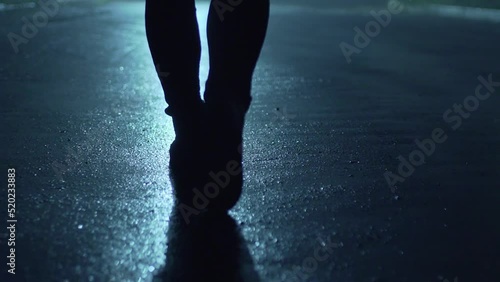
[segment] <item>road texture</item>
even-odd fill
[[[408,12],[404,8],[364,44],[354,28],[363,29],[374,17],[368,9],[284,5],[282,1],[273,5],[268,35],[254,78],[254,100],[246,121],[244,161],[245,175],[244,194],[228,218],[193,233],[179,228],[168,172],[168,148],[174,137],[170,118],[162,112],[166,106],[147,45],[144,27],[144,2],[109,2],[99,3],[65,2],[37,31],[18,45],[18,53],[9,41],[8,33],[22,35],[25,17],[31,21],[40,6],[0,10],[0,93],[2,182],[1,209],[1,281],[149,281],[166,265],[159,278],[168,281],[187,273],[197,273],[200,269],[234,277],[233,281],[418,281],[500,281],[500,155],[499,151],[500,133],[500,27],[499,23]],[[15,168],[16,191],[15,276],[7,272],[8,241],[7,204],[7,168]],[[208,3],[199,4],[200,26],[204,29]],[[200,77],[204,80],[208,72],[207,55],[204,51]],[[349,64],[341,49],[341,45],[352,51]]]

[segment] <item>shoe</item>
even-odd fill
[[[240,197],[242,192],[243,180],[242,153],[242,139],[245,111],[233,104],[226,103],[217,105],[209,104],[206,105],[208,117],[209,136],[207,144],[209,148],[208,152],[210,180],[216,183],[219,187],[219,194],[213,198],[210,209],[214,211],[226,211],[232,208],[236,204]]]
[[[196,209],[196,213],[206,209],[206,204],[200,207],[199,205],[195,204],[196,196],[194,189],[198,190],[203,189],[208,174],[207,167],[207,156],[205,147],[196,146],[192,143],[188,143],[184,142],[177,138],[170,146],[170,160],[169,173],[175,197],[179,205],[182,204],[191,208]]]
[[[170,147],[169,153],[170,153],[169,169],[175,195],[180,202],[186,203],[192,203],[194,195],[192,190],[202,185],[207,173],[207,152],[208,148],[205,141],[208,132],[205,122],[205,106],[201,103],[189,110],[183,109],[183,111],[174,109],[170,107],[165,110],[166,114],[171,116],[173,121],[174,129],[176,136]]]
[[[200,100],[198,101],[193,101],[189,106],[175,107],[170,106],[165,109],[166,114],[172,117],[173,124],[176,137],[176,140],[180,140],[183,142],[196,142],[205,135],[204,131],[205,127],[204,123],[205,115],[206,117],[204,103]]]
[[[215,214],[225,213],[235,205],[241,196],[243,181],[242,152],[242,138],[245,112],[232,105],[210,105],[204,104],[199,116],[194,120],[192,115],[185,119],[173,118],[176,137],[170,148],[170,176],[178,202],[193,208],[198,212],[206,212]]]

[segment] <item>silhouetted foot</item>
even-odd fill
[[[186,218],[203,212],[220,213],[225,213],[237,203],[241,194],[243,182],[242,161],[242,137],[244,117],[244,113],[228,106],[229,105],[213,107],[207,105],[203,112],[198,134],[191,138],[176,137],[170,148],[170,174],[176,196],[179,203],[178,206]]]
[[[200,141],[199,143],[175,138],[177,139],[170,145],[170,176],[175,195],[178,201],[179,202],[187,205],[199,210],[205,209],[206,207],[201,208],[196,206],[193,207],[193,199],[195,199],[195,194],[192,189],[198,189],[203,186],[207,172],[207,148]]]
[[[237,202],[242,192],[243,180],[242,153],[242,137],[243,131],[245,110],[229,103],[228,104],[220,105],[207,104],[207,109],[210,132],[209,143],[210,175],[218,184],[221,189],[218,196],[214,200],[214,204],[211,208],[215,210],[230,210]]]
[[[167,108],[164,112],[172,116],[176,137],[170,147],[170,161],[169,165],[170,171],[170,175],[173,185],[175,195],[179,202],[187,204],[192,206],[194,196],[193,189],[202,189],[205,179],[204,175],[208,174],[207,167],[207,152],[209,149],[206,143],[208,132],[206,124],[206,115],[205,108],[200,101],[199,105],[195,105],[190,109],[177,109]]]
[[[223,161],[220,155],[215,156],[215,152],[212,147],[200,144],[200,147],[194,148],[189,144],[184,144],[177,140],[172,143],[170,151],[170,176],[176,199],[176,206],[182,216],[187,224],[191,223],[194,215],[195,218],[224,214],[235,205],[238,200],[241,193],[242,182],[241,173],[241,161],[233,160],[230,162]]]
[[[185,144],[201,142],[201,139],[205,138],[206,134],[206,112],[204,104],[201,99],[190,101],[190,102],[184,105],[178,105],[174,107],[170,106],[164,110],[166,114],[172,117],[173,124],[176,137],[176,140]]]

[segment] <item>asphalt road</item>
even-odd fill
[[[142,2],[110,2],[102,4],[65,3],[31,38],[25,38],[16,54],[7,36],[11,32],[21,35],[24,15],[31,20],[40,7],[0,11],[0,67],[1,163],[4,176],[1,200],[2,231],[0,240],[2,281],[149,281],[166,264],[163,280],[199,273],[230,276],[236,281],[498,281],[500,277],[500,153],[500,86],[494,83],[487,86],[484,80],[500,81],[500,24],[403,12],[392,15],[391,21],[362,47],[355,45],[356,26],[363,29],[373,18],[369,10],[273,5],[267,40],[254,76],[254,98],[245,129],[245,181],[243,198],[224,221],[186,231],[178,225],[168,174],[168,147],[174,137],[170,119],[163,112],[165,104],[146,43]],[[7,168],[15,168],[15,275],[7,273],[8,239],[12,237],[7,221]],[[342,41],[357,48],[349,64],[340,49]],[[202,2],[198,7],[202,30],[208,5]],[[413,161],[414,169],[406,167],[397,172],[402,159]],[[208,70],[205,52],[200,77],[205,78]],[[390,171],[394,187],[385,179]]]

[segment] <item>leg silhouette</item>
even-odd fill
[[[269,0],[255,0],[249,1],[245,0],[219,1],[213,0],[210,6],[207,25],[207,34],[209,49],[210,67],[209,76],[206,83],[206,90],[204,94],[205,101],[209,104],[219,104],[226,105],[230,103],[240,105],[246,112],[251,100],[250,94],[252,77],[265,37],[269,15]],[[226,8],[232,3],[235,7]],[[221,3],[226,3],[223,7]]]
[[[200,198],[200,194],[195,194],[195,189],[210,199],[201,209],[226,211],[235,205],[240,196],[242,188],[242,138],[245,115],[251,102],[251,85],[252,77],[265,37],[269,14],[269,0],[213,0],[210,6],[207,27],[210,63],[210,70],[205,89],[204,97],[205,103],[201,100],[199,90],[199,67],[201,47],[194,0],[146,0],[146,30],[151,53],[159,75],[168,105],[166,113],[172,116],[176,138],[170,149],[170,163],[171,175],[176,193],[181,202],[194,205],[195,196]]]
[[[211,170],[220,174],[224,173],[229,179],[216,199],[216,207],[226,210],[234,206],[240,197],[243,183],[242,150],[242,139],[245,115],[250,105],[251,99],[251,85],[252,77],[264,40],[267,28],[269,13],[269,0],[241,0],[223,1],[215,0],[211,2],[208,18],[207,35],[209,48],[210,68],[205,90],[204,97],[209,118],[211,133]]]
[[[169,106],[166,112],[172,116],[177,138],[189,140],[197,137],[202,102],[200,96],[199,67],[201,51],[201,47],[195,4],[194,0],[147,0],[145,17],[146,21],[146,31],[151,54],[163,88],[166,101]]]
[[[165,112],[172,117],[176,137],[170,148],[170,173],[176,197],[182,202],[192,205],[191,200],[194,196],[192,189],[200,187],[203,183],[203,176],[206,172],[206,165],[204,165],[203,149],[200,145],[203,137],[203,104],[200,96],[199,67],[201,52],[201,44],[194,0],[146,0],[146,10],[145,14],[146,30],[150,51],[160,79],[168,107]]]

